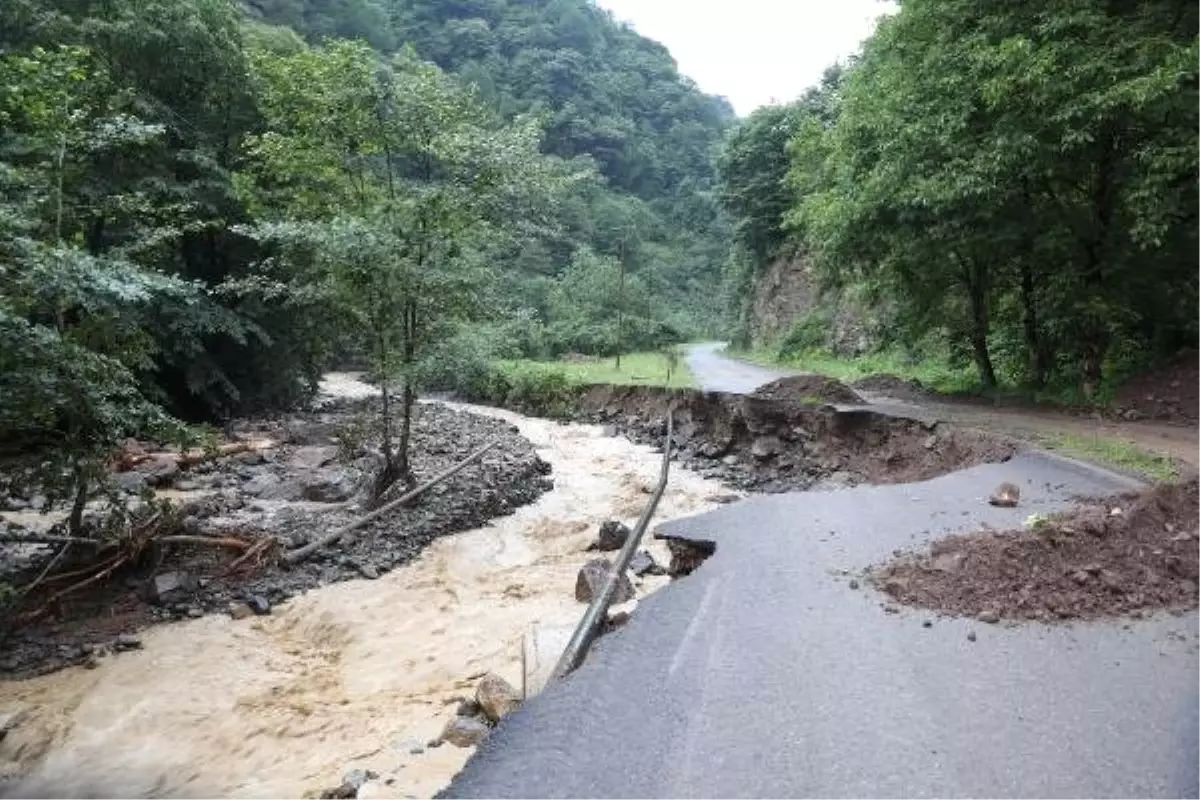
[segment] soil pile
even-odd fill
[[[1195,424],[1200,416],[1200,362],[1196,353],[1191,353],[1167,367],[1139,375],[1122,385],[1118,391],[1113,405],[1119,415],[1131,419],[1146,418]]]
[[[906,555],[872,570],[871,578],[878,587],[898,601],[959,616],[977,616],[987,621],[1002,619],[1051,621],[1127,614],[1140,615],[1143,610],[1196,608],[1197,604],[1198,550],[1198,492],[1196,479],[1186,483],[1158,486],[1138,495],[1126,495],[1033,522],[1027,530],[950,536],[934,543],[926,553]]]
[[[488,442],[499,441],[479,462],[339,543],[324,548],[291,569],[275,561],[268,552],[230,572],[227,568],[237,555],[216,547],[187,545],[152,546],[140,560],[46,608],[45,600],[66,583],[46,579],[5,621],[10,623],[20,614],[43,612],[37,622],[19,626],[4,639],[0,676],[26,675],[90,661],[98,648],[114,647],[118,637],[157,621],[198,617],[213,611],[231,613],[240,603],[259,613],[307,589],[352,578],[375,578],[414,559],[436,537],[477,527],[533,501],[553,486],[546,476],[550,469],[513,425],[497,419],[454,410],[438,404],[420,404],[413,424],[411,458],[418,482],[451,467]],[[238,438],[275,441],[278,445],[197,464],[159,483],[160,493],[184,499],[178,508],[182,531],[196,536],[237,537],[246,541],[275,540],[271,552],[296,548],[366,514],[365,498],[379,466],[361,445],[370,442],[375,398],[327,403],[320,412],[238,423],[234,428]],[[48,547],[40,554],[0,562],[0,578],[15,587],[29,586],[52,554]],[[65,562],[55,566],[52,577],[78,566]]]
[[[597,386],[586,391],[579,400],[583,418],[612,426],[636,441],[662,445],[665,437],[665,419],[668,408],[674,409],[674,441],[679,461],[703,475],[742,489],[769,492],[853,486],[862,483],[890,484],[923,480],[977,464],[1006,461],[1017,452],[1016,442],[986,433],[885,415],[866,408],[843,410],[752,396],[644,387]]]
[[[851,383],[854,389],[904,401],[915,402],[929,399],[935,395],[919,381],[915,379],[906,379],[892,374],[877,374],[867,376]]]
[[[805,374],[781,378],[759,387],[751,394],[756,398],[809,405],[817,405],[825,403],[856,405],[864,403],[864,399],[846,385],[835,379],[816,374]]]

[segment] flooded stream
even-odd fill
[[[645,504],[662,456],[592,426],[565,425],[489,409],[470,409],[511,420],[553,467],[554,489],[537,502],[482,528],[437,540],[415,561],[376,580],[355,580],[316,589],[283,605],[270,616],[237,621],[221,615],[152,628],[142,635],[143,649],[106,658],[94,669],[74,668],[31,680],[0,684],[0,712],[27,711],[29,716],[0,743],[0,787],[17,796],[300,797],[337,785],[345,771],[360,767],[380,774],[358,796],[429,797],[450,781],[472,751],[451,746],[427,747],[454,713],[456,698],[470,695],[479,676],[492,670],[521,686],[521,637],[533,624],[572,625],[584,610],[572,597],[576,573],[589,554],[583,552],[602,520],[615,517],[631,524]],[[675,470],[655,522],[708,510],[726,489],[693,473]],[[333,388],[339,393],[368,390],[343,378]],[[666,578],[646,578],[640,595],[662,586]],[[647,547],[666,564],[666,547],[648,541]]]

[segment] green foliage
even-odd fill
[[[946,339],[950,358],[969,357],[985,390],[1007,382],[1061,394],[1068,384],[1081,396],[1102,400],[1106,381],[1195,341],[1197,196],[1197,13],[1195,7],[1171,0],[1127,6],[1090,0],[1037,7],[961,0],[912,0],[883,22],[840,84],[828,117],[811,114],[797,125],[789,145],[791,206],[784,218],[790,245],[810,251],[825,283],[857,286],[892,309],[891,327],[900,342],[914,342],[931,333]],[[725,192],[736,199],[738,187],[776,180],[778,144],[760,133],[760,167]],[[738,226],[764,228],[775,215],[743,206]]]
[[[490,243],[490,259],[506,269],[506,296],[539,295],[538,281],[557,275],[581,248],[619,260],[643,281],[654,300],[655,318],[674,328],[715,336],[723,328],[725,307],[723,266],[727,256],[727,225],[716,200],[713,156],[734,116],[725,100],[701,94],[678,70],[666,49],[641,37],[586,0],[531,3],[514,0],[461,4],[421,0],[345,0],[335,5],[314,0],[271,0],[251,5],[262,19],[292,26],[317,43],[331,34],[365,39],[388,55],[395,49],[386,42],[401,43],[476,89],[481,103],[506,120],[536,119],[542,131],[542,152],[599,171],[594,180],[579,183],[555,204],[552,216],[535,224],[511,225]],[[502,309],[514,317],[532,313],[546,325],[554,323],[546,306],[535,302]],[[310,187],[314,203],[322,199],[318,186]],[[303,80],[296,81],[295,92],[308,94]]]

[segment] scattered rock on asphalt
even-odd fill
[[[1195,532],[1200,526],[1200,489],[1195,478],[1183,483],[1159,485],[1137,494],[1090,502],[1067,512],[1048,516],[1035,527],[1005,532],[990,531],[947,537],[936,542],[925,552],[905,554],[871,570],[872,582],[900,602],[994,624],[1003,619],[1049,621],[1122,615],[1136,616],[1158,609],[1183,610],[1196,608],[1200,594],[1200,562],[1195,538],[1178,536],[1180,531]],[[957,566],[946,569],[951,558]]]
[[[1020,495],[1020,488],[1011,482],[1004,482],[999,485],[989,498],[989,504],[993,506],[1008,508],[1016,507],[1019,503]]]
[[[617,520],[607,520],[600,526],[598,538],[586,548],[590,551],[615,551],[621,548],[631,533],[630,528]]]
[[[612,568],[612,563],[606,559],[593,559],[585,564],[579,571],[575,588],[575,597],[578,602],[589,603],[602,589],[608,574]],[[627,574],[622,574],[618,579],[612,602],[618,604],[635,597],[635,590]]]
[[[975,642],[977,639],[977,634],[973,631],[969,631],[966,637],[968,641]]]
[[[121,634],[115,640],[113,644],[114,649],[119,652],[125,652],[135,650],[140,650],[143,646],[140,638],[134,635],[128,634]]]
[[[485,720],[479,717],[468,717],[456,716],[450,720],[442,731],[440,744],[442,740],[458,747],[465,748],[475,746],[486,739],[491,729]],[[430,747],[438,746],[431,742]]]
[[[657,563],[652,554],[645,550],[639,550],[632,558],[629,565],[629,569],[635,576],[654,575],[665,575],[666,571],[662,566]]]
[[[487,718],[493,723],[497,722],[504,716],[514,710],[520,705],[521,697],[518,691],[503,678],[493,673],[488,673],[481,680],[476,689],[475,700],[479,707]]]

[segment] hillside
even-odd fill
[[[584,158],[594,162],[605,182],[578,194],[559,211],[565,236],[542,238],[539,247],[525,250],[511,263],[528,275],[552,276],[561,270],[580,244],[600,255],[619,259],[646,284],[655,302],[664,304],[670,324],[689,333],[717,333],[713,321],[724,317],[723,271],[727,249],[727,226],[714,196],[714,159],[735,116],[725,100],[704,94],[679,72],[667,49],[639,35],[587,0],[442,2],[435,0],[346,0],[337,4],[304,0],[257,0],[247,4],[253,17],[297,30],[314,43],[332,36],[364,39],[385,54],[407,47],[478,89],[482,99],[506,120],[532,113],[544,124],[543,152],[566,159]],[[544,316],[553,316],[548,298],[533,284],[513,287]],[[590,352],[600,343],[581,339],[570,344]]]

